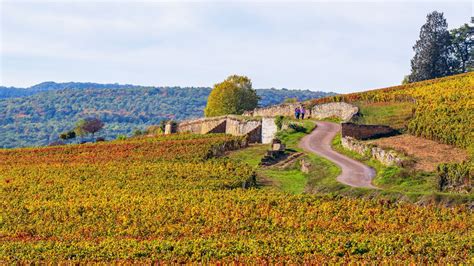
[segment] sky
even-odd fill
[[[28,87],[44,81],[113,83],[158,86],[212,86],[232,74],[246,75],[252,79],[254,88],[281,88],[332,91],[343,93],[397,85],[410,70],[410,60],[413,56],[412,46],[418,38],[420,28],[426,20],[426,15],[435,10],[443,12],[450,29],[468,23],[473,15],[473,1],[390,1],[350,2],[326,1],[322,2],[246,1],[225,2],[221,1],[108,1],[44,1],[0,0],[0,86]]]

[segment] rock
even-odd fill
[[[310,163],[303,158],[300,162],[301,166],[301,171],[304,173],[309,173],[310,171],[311,163]]]

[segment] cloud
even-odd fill
[[[458,25],[469,20],[469,2],[444,3],[440,2],[395,3],[303,2],[240,2],[226,3],[206,2],[101,1],[48,2],[43,1],[21,2],[1,2],[1,85],[13,85],[28,86],[44,80],[114,82],[159,85],[210,86],[232,73],[250,75],[256,87],[287,87],[347,91],[393,85],[399,82],[409,70],[409,61],[412,55],[411,49],[427,13],[435,9],[444,11],[450,25]]]

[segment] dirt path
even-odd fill
[[[300,142],[299,146],[305,150],[321,156],[333,162],[341,168],[342,172],[336,179],[340,182],[355,187],[377,188],[370,183],[375,175],[375,170],[357,161],[340,154],[333,150],[332,151],[331,144],[332,140],[340,130],[340,124],[328,122],[317,122],[317,128],[311,133],[303,138]]]

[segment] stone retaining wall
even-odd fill
[[[373,158],[379,161],[383,164],[387,166],[407,166],[411,164],[411,160],[393,150],[385,150],[379,147],[370,144],[364,143],[353,138],[349,137],[345,137],[341,139],[341,143],[343,147],[350,150],[362,155],[369,155]]]
[[[354,115],[358,113],[358,107],[347,103],[341,102],[336,102],[332,103],[328,103],[314,106],[312,109],[306,109],[305,118],[310,118],[323,119],[332,117],[336,117],[341,119],[344,121],[349,121]],[[301,107],[303,103],[293,103],[291,104],[283,104],[277,105],[261,108],[257,108],[251,111],[244,112],[244,116],[276,117],[277,116],[294,117],[294,111],[297,107]]]
[[[313,107],[312,112],[312,117],[318,119],[322,119],[334,117],[340,118],[344,121],[349,121],[354,115],[358,113],[359,109],[355,106],[344,102],[333,102],[331,103],[321,104]]]
[[[247,135],[247,140],[251,143],[270,143],[276,134],[276,126],[274,122],[274,118],[267,118],[249,119],[231,115],[225,116],[207,118],[202,118],[180,122],[176,126],[166,125],[165,134],[178,133],[208,134],[211,133],[224,133],[236,136],[240,136]]]
[[[257,116],[266,117],[287,116],[287,117],[292,116],[290,117],[294,116],[294,111],[296,108],[301,106],[301,103],[296,103],[292,104],[283,104],[266,107],[261,108],[257,108],[251,111],[247,111],[242,115],[247,116],[252,116],[256,117]]]

